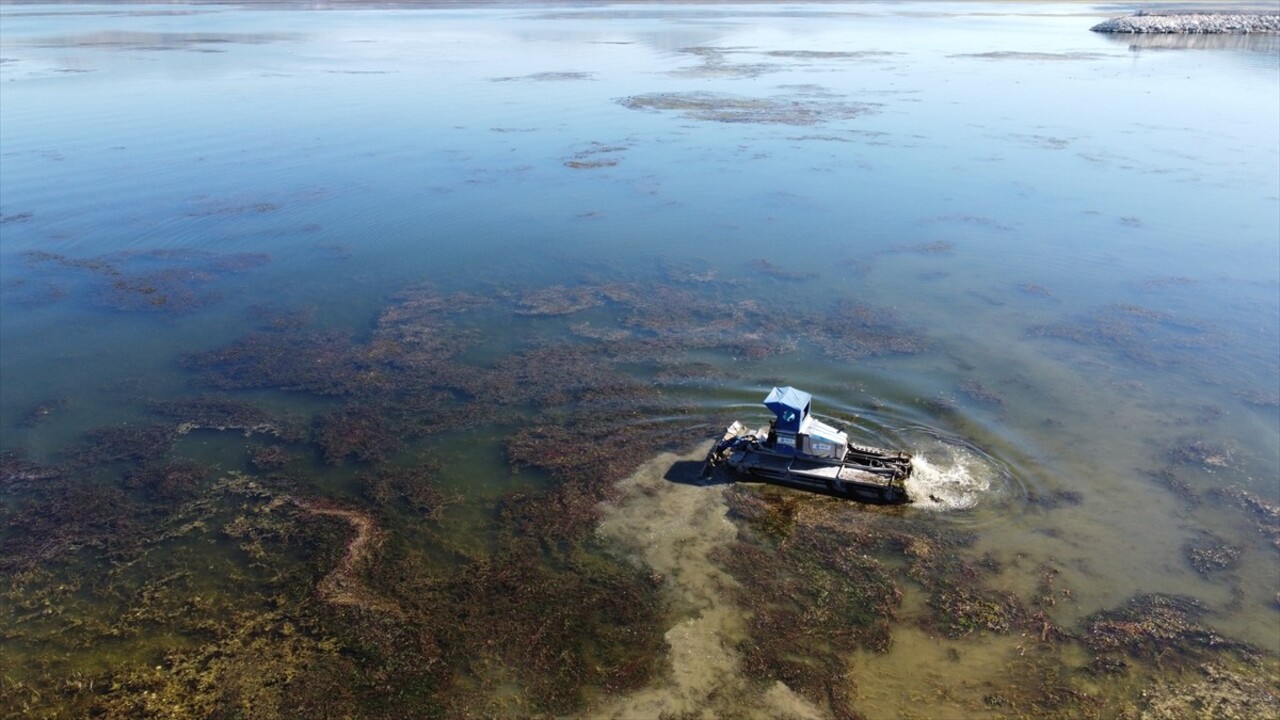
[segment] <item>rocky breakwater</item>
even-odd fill
[[[1214,34],[1280,33],[1280,14],[1214,14],[1187,13],[1183,14],[1139,14],[1111,19],[1090,28],[1095,32],[1118,33]]]

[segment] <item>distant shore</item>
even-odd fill
[[[1110,19],[1091,28],[1094,32],[1121,33],[1227,34],[1280,33],[1280,14],[1234,14],[1179,13],[1175,14],[1140,14]]]
[[[794,4],[789,0],[159,0],[120,0],[119,5],[165,4],[178,6],[189,5],[222,5],[252,7],[294,7],[302,9],[379,9],[440,7],[449,8],[484,6],[588,6],[647,4],[696,5],[753,5]],[[1273,0],[1143,0],[1132,4],[1146,8],[1147,18],[1182,16],[1202,12],[1206,15],[1248,17],[1280,17],[1271,12],[1277,6]],[[1100,0],[951,0],[955,4],[1041,5],[1046,4],[1091,6],[1098,8],[1108,5]],[[0,7],[38,5],[77,5],[92,4],[93,0],[0,0]],[[798,4],[832,5],[884,4],[884,0],[799,0]]]

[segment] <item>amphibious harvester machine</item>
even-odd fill
[[[910,502],[904,484],[912,472],[912,457],[909,453],[859,445],[850,442],[845,430],[826,424],[811,415],[811,394],[791,387],[774,387],[763,402],[777,416],[769,425],[753,431],[736,420],[709,452],[701,475],[708,479],[722,466],[749,479],[867,502],[888,503]]]

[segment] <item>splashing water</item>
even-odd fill
[[[965,510],[975,507],[990,489],[995,471],[988,461],[968,448],[940,443],[914,455],[912,476],[906,481],[906,488],[916,508],[939,511]]]

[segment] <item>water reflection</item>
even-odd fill
[[[1280,35],[1263,33],[1245,34],[1219,34],[1187,33],[1183,34],[1149,33],[1123,34],[1103,33],[1107,40],[1114,45],[1122,45],[1132,52],[1172,50],[1239,50],[1249,64],[1264,67],[1280,67]]]
[[[196,50],[208,52],[219,44],[265,44],[298,39],[301,35],[289,33],[218,33],[196,32],[156,32],[106,30],[74,35],[40,37],[21,41],[16,44],[42,48],[87,48],[117,50]]]

